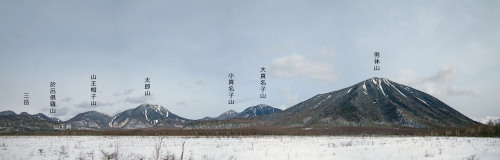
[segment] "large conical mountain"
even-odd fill
[[[114,116],[109,124],[110,128],[135,129],[143,128],[160,127],[165,127],[180,128],[189,123],[193,121],[179,116],[169,111],[165,108],[163,106],[151,104],[143,104],[135,108],[127,110],[118,114]]]
[[[291,107],[280,113],[270,115],[261,119],[268,122],[268,125],[275,126],[285,126],[289,127],[298,126],[378,126],[401,127],[429,128],[440,127],[463,127],[477,123],[444,103],[436,98],[430,95],[410,87],[402,85],[384,78],[378,78],[374,77],[351,86],[337,91],[317,95],[305,101]]]
[[[95,111],[90,111],[82,113],[81,113],[77,115],[64,123],[69,124],[71,124],[72,128],[75,129],[96,129],[107,128],[111,119],[111,117],[103,113],[102,113]]]

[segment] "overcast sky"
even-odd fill
[[[230,109],[240,112],[245,108],[263,103],[279,108],[285,109],[316,95],[345,88],[372,77],[384,77],[399,83],[413,87],[433,95],[467,116],[479,120],[489,117],[500,117],[500,107],[498,103],[500,72],[500,1],[494,0],[463,1],[459,0],[399,1],[232,1],[204,0],[194,1],[98,1],[0,0],[0,110],[11,110],[17,112],[40,113],[66,120],[82,112],[94,110],[113,116],[117,113],[144,103],[158,104],[185,118],[198,119],[207,116],[214,117]],[[56,81],[57,114],[49,114],[50,81]],[[90,106],[90,74],[97,75],[97,106]],[[260,67],[267,67],[266,92],[268,98],[260,99]],[[228,73],[234,73],[235,105],[228,104]],[[146,77],[151,78],[151,97],[144,96],[144,82]],[[373,54],[380,51],[380,71],[374,72]],[[24,92],[29,92],[30,105],[23,105]]]

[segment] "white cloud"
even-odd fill
[[[135,97],[128,97],[123,101],[125,102],[133,104],[137,104],[146,103],[150,102],[153,98],[152,96],[139,96]]]
[[[281,89],[281,94],[286,101],[286,104],[284,104],[278,107],[279,108],[283,110],[287,109],[287,108],[292,106],[293,105],[297,104],[298,99],[299,95],[299,93],[293,93],[292,94],[291,89],[289,86]]]
[[[72,100],[74,98],[68,97],[65,98],[60,101],[63,102],[68,102]]]
[[[423,81],[426,82],[446,83],[452,82],[456,77],[457,72],[458,68],[456,65],[451,65],[453,66],[442,67],[440,71],[432,76],[424,77]]]
[[[475,120],[476,121],[481,123],[486,124],[491,121],[496,123],[500,123],[500,117],[488,116],[481,118],[476,118],[472,117],[471,119]]]
[[[406,70],[402,71],[400,78],[398,80],[402,83],[406,84],[421,90],[442,100],[445,102],[448,96],[458,96],[475,95],[474,91],[462,89],[458,87],[453,83],[456,77],[458,70],[458,65],[452,65],[450,66],[443,66],[436,74],[428,76],[420,76],[415,73],[411,70]]]
[[[114,96],[127,95],[128,95],[134,91],[134,89],[130,89],[128,90],[123,93],[116,93],[112,95]]]
[[[202,80],[199,80],[194,83],[197,85],[204,85],[206,83]]]
[[[107,107],[114,104],[114,103],[109,102],[105,102],[99,101],[97,99],[95,106],[92,106],[90,101],[83,101],[80,103],[75,105],[77,109],[78,108],[92,108]]]
[[[295,53],[289,56],[275,59],[272,63],[270,68],[270,72],[273,76],[289,78],[304,77],[327,82],[333,82],[336,78],[336,74],[333,65],[330,63],[326,63],[322,62],[325,57],[330,57],[333,55],[324,52],[328,52],[323,50],[316,54],[312,54],[312,58],[303,56],[303,55]]]

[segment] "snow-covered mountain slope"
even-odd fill
[[[73,129],[95,129],[108,128],[109,122],[111,121],[111,117],[103,113],[102,113],[95,111],[90,111],[82,113],[81,113],[77,115],[64,123],[68,124],[72,124],[71,125]]]
[[[162,106],[153,104],[143,104],[135,108],[127,110],[118,114],[113,117],[108,126],[112,128],[133,129],[145,128],[160,127],[165,127],[180,128],[189,123],[193,121],[179,116],[169,111]]]
[[[374,77],[358,83],[354,85],[340,90],[318,95],[291,107],[278,114],[270,116],[264,117],[260,120],[267,121],[269,125],[276,126],[381,126],[404,127],[429,128],[440,127],[463,127],[477,123],[444,103],[436,98],[430,95],[410,87],[391,81],[387,79]]]

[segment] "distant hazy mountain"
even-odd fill
[[[35,114],[36,115],[31,115],[25,112],[23,112],[17,115],[15,112],[9,111],[2,111],[4,112],[0,112],[0,132],[21,131],[32,131],[49,130],[53,130],[55,124],[59,124],[59,121],[55,121],[54,118],[51,118],[41,113]]]
[[[208,117],[205,117],[201,119],[197,120],[200,121],[204,121],[215,120],[215,118],[210,117],[206,116]]]
[[[16,113],[12,111],[2,111],[1,113],[0,111],[0,116],[9,116],[16,115]]]
[[[218,120],[223,120],[235,118],[238,114],[239,113],[231,109],[227,111],[219,115],[219,116],[214,118],[210,117],[205,117],[199,120],[201,121]]]
[[[248,127],[255,126],[257,123],[253,120],[262,116],[270,115],[282,111],[281,109],[275,108],[264,104],[260,104],[255,106],[249,107],[240,113],[233,110],[230,110],[221,114],[221,115],[215,118],[206,117],[199,121],[189,124],[184,128],[188,129],[222,129],[235,128]]]
[[[436,98],[430,95],[415,89],[389,80],[384,78],[371,78],[354,85],[337,91],[317,95],[305,101],[291,107],[278,114],[266,117],[262,119],[272,126],[377,126],[406,127],[424,128],[445,127],[463,127],[477,123],[444,103]]]
[[[103,113],[102,113],[95,111],[89,111],[87,112],[81,113],[77,115],[64,123],[69,124],[71,124],[72,129],[95,129],[108,128],[111,120],[111,117]]]
[[[57,118],[53,117],[49,117],[41,113],[36,114],[32,115],[26,112],[23,112],[18,115],[15,112],[11,111],[2,111],[1,113],[0,111],[0,116],[22,116],[34,118],[41,120],[52,121],[58,122],[62,121]]]
[[[223,113],[214,119],[218,120],[222,120],[236,118],[234,117],[238,116],[239,113],[231,109],[232,110],[229,110]]]
[[[262,104],[258,104],[260,105],[253,106],[246,109],[242,112],[236,115],[234,118],[248,118],[260,116],[264,115],[268,115],[276,112],[281,111],[281,109],[275,108],[268,105]]]
[[[165,108],[163,106],[151,104],[143,104],[135,108],[127,110],[118,114],[113,117],[109,124],[109,127],[114,128],[131,129],[148,128],[157,127],[161,127],[180,128],[189,123],[193,121],[179,116],[169,111]]]
[[[265,115],[271,114],[282,110],[277,108],[275,108],[264,104],[260,104],[258,105],[246,108],[245,110],[240,113],[237,112],[231,109],[223,113],[217,117],[213,118],[209,117],[206,117],[199,120],[205,121],[210,120],[226,120],[236,118],[250,118]]]

